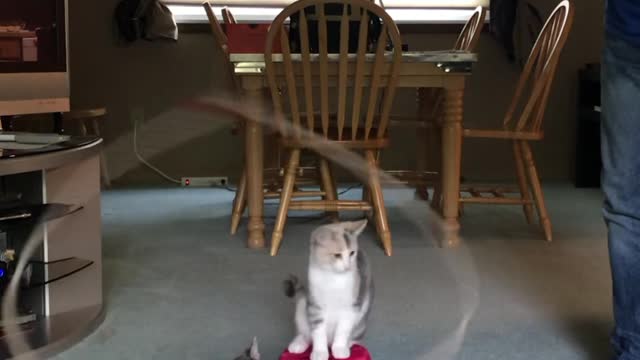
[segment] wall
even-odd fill
[[[142,41],[133,45],[124,46],[116,42],[113,30],[112,16],[117,0],[92,1],[70,0],[70,49],[72,108],[107,106],[109,115],[102,127],[107,144],[107,157],[111,176],[118,184],[137,185],[166,183],[139,163],[132,150],[132,118],[142,112],[145,122],[140,124],[139,147],[149,160],[173,176],[196,175],[237,174],[240,168],[241,147],[238,138],[229,136],[229,122],[222,119],[213,119],[178,109],[180,102],[195,96],[222,92],[231,83],[222,68],[222,58],[215,47],[210,33],[182,35],[178,43],[154,42]]]
[[[213,119],[177,108],[180,102],[196,95],[223,93],[230,83],[210,34],[182,34],[178,44],[141,42],[127,47],[118,45],[114,40],[111,17],[116,0],[93,2],[70,0],[70,35],[72,106],[77,107],[104,105],[109,108],[110,116],[104,126],[110,172],[119,184],[135,185],[162,184],[163,180],[139,164],[132,151],[132,118],[144,115],[145,121],[139,133],[140,150],[155,164],[176,177],[187,175],[228,175],[235,178],[239,173],[242,161],[242,148],[239,138],[230,136],[228,119]],[[585,63],[598,61],[602,40],[603,0],[577,2],[576,20],[562,58],[546,117],[546,139],[534,148],[542,176],[546,179],[569,179],[572,171],[577,78],[577,71]],[[519,68],[507,62],[500,45],[484,33],[479,46],[480,60],[468,84],[465,109],[465,125],[481,127],[499,126],[515,86]],[[463,152],[463,173],[470,178],[491,180],[508,178],[513,175],[512,159],[509,144],[467,140]],[[397,168],[414,165],[414,137],[411,132],[394,132],[395,145],[384,157],[384,168]],[[405,41],[415,50],[448,48],[455,41],[455,35],[405,34]],[[412,113],[414,98],[412,91],[403,91],[397,99],[397,110]],[[535,0],[546,17],[555,4],[555,0]]]

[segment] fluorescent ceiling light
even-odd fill
[[[447,24],[456,23],[463,24],[470,18],[473,13],[473,9],[389,9],[388,12],[393,19],[400,24]],[[276,16],[281,12],[282,8],[254,7],[229,7],[237,21],[241,23],[271,23]],[[202,6],[188,5],[168,5],[174,15],[178,23],[206,23],[208,20],[205,12]],[[219,19],[222,19],[221,14],[222,7],[218,7],[214,6],[214,11]]]

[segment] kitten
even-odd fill
[[[242,355],[235,358],[234,360],[260,360],[260,355],[258,351],[258,345],[257,340],[254,336],[251,346],[245,350],[245,351]]]
[[[293,276],[285,282],[285,295],[296,298],[295,322],[298,333],[287,349],[292,353],[303,353],[313,344],[311,360],[327,360],[329,356],[329,346],[334,359],[349,359],[351,346],[363,338],[366,328],[366,322],[373,298],[373,285],[371,273],[366,254],[358,248],[358,237],[367,225],[367,220],[353,222],[346,222],[322,226],[312,233],[310,241],[310,257],[308,273],[308,289]]]

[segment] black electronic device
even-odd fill
[[[600,125],[601,119],[601,105],[600,64],[589,64],[579,71],[579,87],[576,132],[575,168],[574,181],[575,186],[581,188],[596,187],[600,187],[600,178],[602,166],[601,155]]]

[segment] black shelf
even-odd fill
[[[73,136],[67,141],[36,148],[19,150],[13,149],[3,149],[0,152],[0,159],[11,159],[19,157],[27,156],[40,155],[48,153],[66,150],[85,146],[99,141],[101,137],[95,136]]]
[[[32,282],[27,285],[28,288],[34,288],[46,285],[70,276],[83,270],[90,266],[95,262],[88,260],[74,257],[48,262],[34,261],[29,262],[29,266],[32,266],[31,272],[37,272],[48,275],[48,280],[44,282]]]
[[[20,327],[20,333],[7,334],[0,330],[0,359],[6,359],[28,354],[30,358],[48,358],[73,345],[96,329],[104,318],[104,313],[101,306],[94,306],[73,310],[68,312],[56,314],[47,317],[39,316],[35,321],[29,322]],[[12,354],[9,350],[8,343],[9,337],[24,336],[26,341],[30,345],[30,349],[22,349],[22,352],[18,354]]]
[[[51,204],[27,205],[19,205],[6,208],[0,208],[0,231],[5,232],[13,228],[28,226],[33,227],[39,224],[64,217],[74,213],[82,209],[84,207],[77,205],[61,204],[53,203]]]

